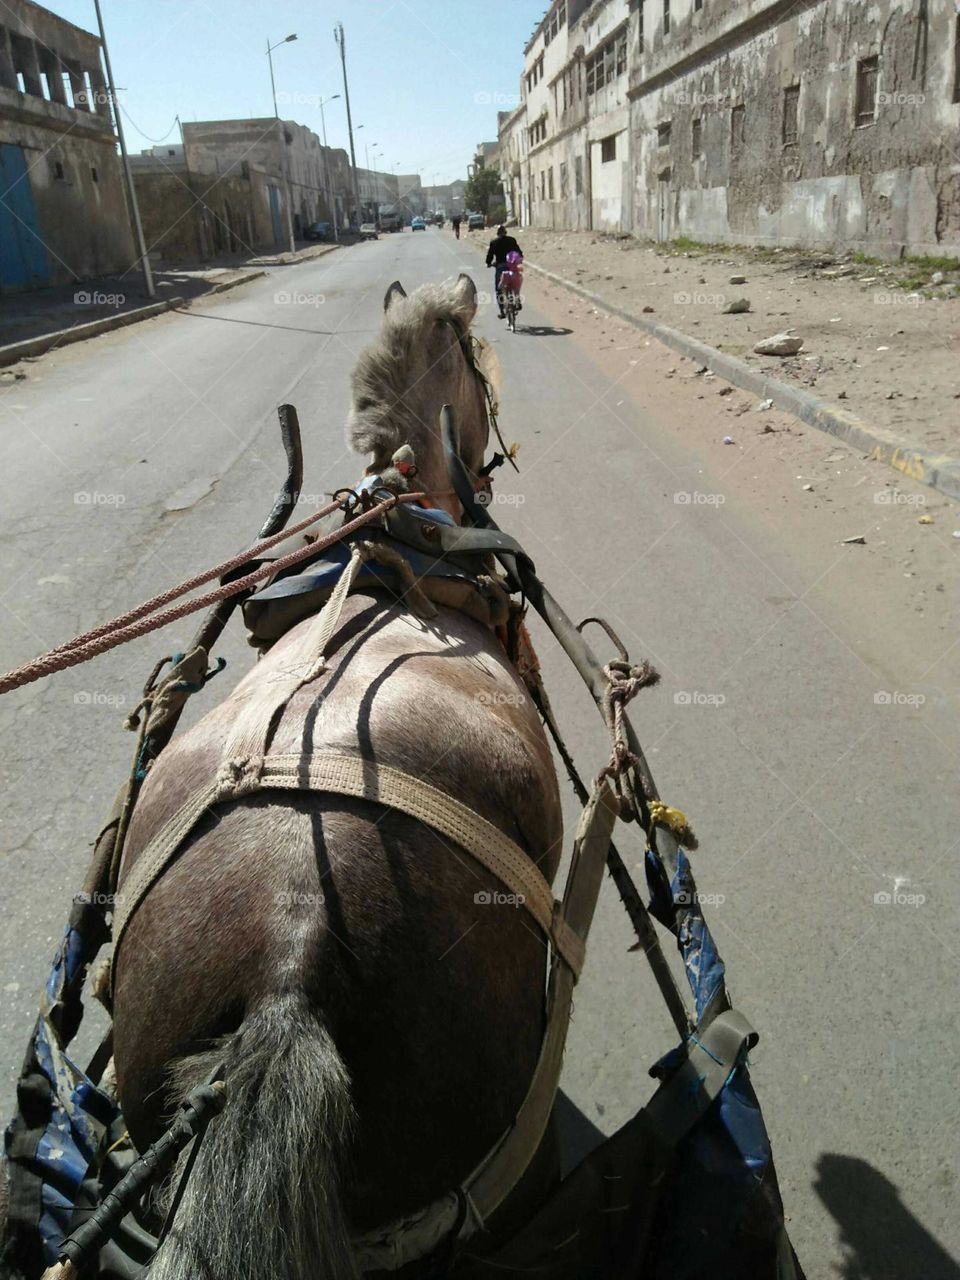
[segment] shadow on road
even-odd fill
[[[814,1189],[841,1229],[841,1241],[846,1253],[840,1277],[844,1280],[904,1280],[907,1276],[925,1280],[960,1280],[960,1267],[903,1204],[897,1186],[866,1162],[857,1158],[829,1153],[820,1156]]]
[[[561,1089],[556,1096],[555,1114],[561,1153],[562,1172],[564,1177],[604,1140],[605,1136],[569,1098]]]
[[[520,335],[543,337],[566,336],[570,335],[573,331],[567,328],[549,326],[527,325],[518,325],[516,333]]]

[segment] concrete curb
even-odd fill
[[[267,274],[263,269],[245,273],[236,279],[215,284],[208,293],[188,300],[178,295],[131,311],[120,312],[113,316],[102,317],[96,320],[0,347],[0,368],[11,365],[28,356],[38,356],[53,350],[127,326],[177,308],[181,308],[212,294],[225,292]]]
[[[935,489],[956,501],[960,501],[960,459],[913,445],[883,428],[871,426],[844,410],[751,367],[742,360],[724,353],[663,324],[634,315],[527,259],[525,266],[603,310],[656,337],[659,341],[702,364],[734,385],[763,399],[771,399],[776,407],[868,454],[873,459],[886,463],[908,477]]]

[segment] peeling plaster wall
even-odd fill
[[[29,189],[36,216],[36,228],[25,232],[42,242],[48,266],[48,283],[58,284],[126,270],[136,261],[118,152],[100,60],[99,39],[27,0],[6,0],[0,7],[0,143],[22,149]],[[0,291],[10,286],[0,279]]]
[[[883,257],[909,253],[960,253],[960,103],[956,103],[958,9],[952,0],[704,0],[704,10],[694,13],[693,0],[672,0],[670,33],[663,32],[661,2],[647,0],[645,48],[630,70],[634,151],[634,231],[652,237],[686,235],[697,240],[854,247]],[[870,124],[856,124],[857,63],[870,56],[879,58],[876,117]],[[784,140],[784,90],[800,84],[797,143]],[[743,110],[743,142],[735,140],[734,109]],[[694,155],[694,121],[699,119],[702,143]],[[669,121],[669,141],[657,130]]]

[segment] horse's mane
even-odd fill
[[[372,454],[378,462],[389,458],[401,445],[410,444],[416,454],[427,451],[436,439],[436,421],[425,421],[417,407],[428,392],[424,382],[431,371],[438,377],[451,371],[445,364],[447,352],[457,352],[457,333],[468,333],[475,313],[475,296],[454,280],[420,286],[408,296],[396,295],[385,312],[379,338],[362,353],[352,374],[352,406],[347,425],[347,443],[360,454]],[[472,376],[466,362],[461,360],[458,376]]]

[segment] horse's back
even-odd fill
[[[150,1137],[159,1119],[158,1096],[168,1063],[236,1030],[250,1010],[284,990],[304,992],[322,1016],[350,1072],[358,1116],[354,1215],[362,1227],[412,1209],[465,1176],[464,1151],[479,1159],[515,1115],[538,1054],[543,1023],[543,942],[523,910],[494,904],[499,883],[465,851],[409,816],[368,800],[321,792],[264,791],[219,807],[202,820],[129,923],[116,974],[117,1061],[125,1111],[134,1136]],[[350,597],[327,672],[294,694],[276,723],[270,754],[348,753],[424,780],[470,806],[528,850],[549,876],[555,867],[561,832],[555,776],[536,714],[494,636],[480,625],[447,610],[426,624],[368,594]],[[282,666],[293,632],[263,659],[226,701],[168,747],[146,782],[131,831],[125,873],[172,812],[218,769],[226,741],[248,701]]]

